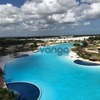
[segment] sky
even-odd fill
[[[17,36],[53,36],[58,35],[56,36],[63,35],[78,35],[85,34],[83,35],[90,34],[100,34],[100,0],[0,0],[0,37]]]

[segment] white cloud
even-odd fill
[[[51,16],[49,16],[49,20],[53,20],[54,22],[63,23],[72,23],[76,22],[76,19],[74,13],[69,10],[67,13],[61,14],[54,14]]]
[[[84,10],[83,15],[86,19],[93,19],[100,18],[100,3],[94,3],[92,4],[91,4],[89,8]]]
[[[86,4],[83,4],[79,6],[78,4],[79,3],[74,0],[28,0],[30,1],[26,1],[20,8],[18,8],[10,4],[0,5],[0,30],[4,29],[3,28],[11,30],[18,29],[24,30],[23,29],[31,30],[29,29],[34,30],[48,29],[51,23],[52,24],[69,24],[75,26],[80,25],[79,23],[81,20],[84,21],[84,25],[89,24],[88,20],[87,22],[84,20],[97,19],[95,18],[100,18],[100,1],[98,0],[82,0],[82,2],[88,2],[92,3],[90,5]]]
[[[0,5],[0,25],[9,25],[17,22],[22,21],[21,16],[19,12],[19,9],[15,7],[10,4],[5,4],[7,5]]]
[[[86,26],[92,24],[89,22],[85,22],[82,24]]]

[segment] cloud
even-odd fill
[[[0,5],[0,25],[4,25],[8,26],[8,25],[22,21],[20,14],[18,11],[19,11],[19,9],[15,7],[10,4],[5,4],[7,5]]]
[[[67,13],[61,14],[53,14],[53,15],[48,17],[48,21],[50,21],[50,20],[55,23],[68,23],[68,24],[76,22],[76,19],[74,13],[69,10]]]
[[[86,26],[92,24],[89,22],[85,22],[82,24]]]
[[[11,4],[0,5],[0,30],[17,30],[30,30],[34,31],[41,30],[50,29],[51,24],[52,25],[55,25],[55,28],[57,24],[66,24],[72,26],[70,27],[80,25],[79,23],[82,21],[86,21],[84,23],[84,25],[88,24],[89,26],[89,22],[87,20],[95,19],[100,18],[100,1],[98,0],[80,0],[83,2],[88,2],[91,4],[83,4],[79,5],[79,3],[74,0],[29,0],[25,2],[20,8],[16,7]]]
[[[83,15],[86,19],[95,19],[100,18],[100,3],[94,3],[92,4],[91,4],[89,8],[84,10]]]

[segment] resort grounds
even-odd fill
[[[0,88],[5,90],[6,92],[3,93],[8,93],[9,91],[9,89],[8,89],[4,80],[4,74],[5,76],[4,69],[5,65],[8,61],[18,58],[28,56],[33,54],[34,53],[38,52],[38,50],[42,47],[53,46],[59,44],[72,43],[73,45],[73,46],[69,54],[69,57],[75,61],[75,60],[79,60],[92,63],[99,64],[100,64],[100,36],[89,36],[73,37],[69,37],[63,36],[65,37],[59,37],[43,38],[10,38],[0,39],[0,74],[1,72],[0,77]],[[16,98],[16,95],[13,95],[14,98]],[[13,94],[13,93],[11,90],[10,92]],[[10,99],[13,100],[15,99]],[[2,92],[1,90],[0,92]]]

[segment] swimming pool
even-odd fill
[[[17,82],[15,83],[8,83],[7,86],[10,90],[12,90],[17,94],[19,95],[17,97],[16,100],[38,100],[40,96],[40,91],[38,87],[32,84],[28,83],[21,82]]]
[[[100,66],[100,64],[98,64],[86,61],[79,60],[75,60],[74,63],[87,66]]]
[[[26,82],[34,84],[39,87],[42,93],[41,92],[41,96],[40,100],[100,100],[100,67],[95,67],[97,66],[91,67],[87,67],[89,66],[75,64],[74,61],[69,58],[69,52],[64,54],[61,56],[57,55],[54,51],[52,54],[43,52],[44,53],[38,52],[35,54],[31,55],[27,57],[19,58],[12,60],[7,63],[5,67],[5,79],[6,83],[19,82]],[[53,46],[50,46],[50,48],[55,47],[63,47],[61,48],[67,47],[70,49],[72,46],[73,45],[69,43],[67,44],[61,44]]]

